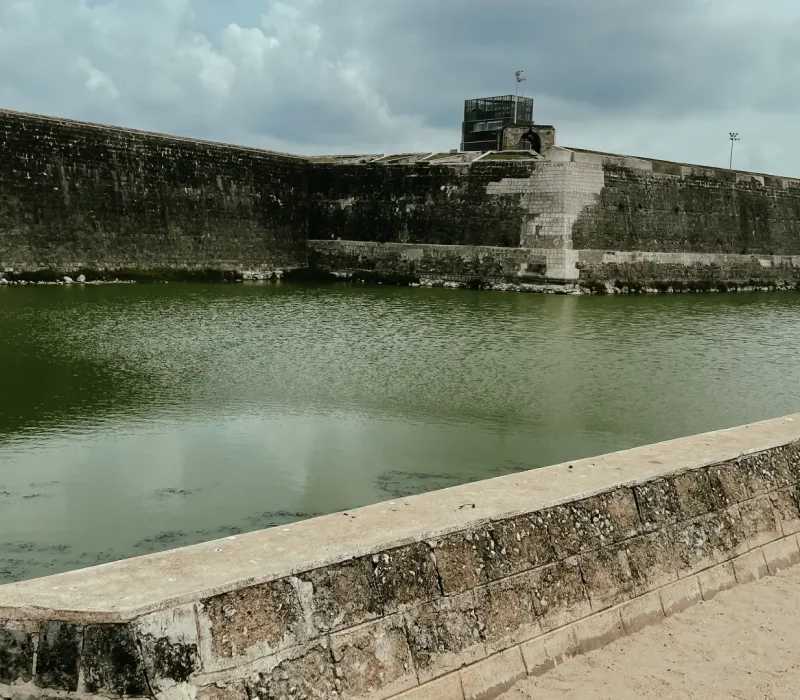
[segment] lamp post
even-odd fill
[[[518,123],[517,122],[518,112],[518,104],[519,84],[525,81],[527,79],[523,76],[524,70],[519,70],[515,72],[516,82],[515,92],[514,111],[514,124]]]
[[[738,132],[729,132],[729,137],[731,142],[730,161],[729,165],[729,169],[732,169],[732,163],[734,146],[735,142],[740,140]]]

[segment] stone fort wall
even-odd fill
[[[417,496],[259,532],[60,575],[0,587],[0,698],[157,698],[165,700],[330,699],[351,700],[489,700],[526,675],[540,675],[569,658],[656,623],[720,592],[800,563],[800,414]]]
[[[173,269],[272,270],[305,265],[307,237],[306,162],[302,159],[256,150],[5,111],[0,113],[0,269],[35,270],[50,268],[63,272],[87,268],[101,270],[169,268]]]
[[[56,270],[65,273],[80,270],[223,270],[241,273],[312,267],[323,272],[473,283],[563,283],[588,286],[666,287],[699,284],[707,286],[800,286],[800,180],[550,146],[542,156],[522,153],[372,155],[301,158],[263,151],[17,113],[0,111],[0,271]]]
[[[409,268],[397,262],[397,243],[437,244],[448,243],[518,247],[547,262],[541,281],[593,284],[652,286],[703,284],[707,287],[800,285],[800,180],[562,148],[551,147],[542,159],[518,160],[519,154],[499,154],[464,165],[450,177],[442,196],[423,197],[417,185],[429,181],[424,160],[412,166],[400,164],[376,178],[361,166],[332,166],[317,172],[310,248],[317,261],[328,269],[345,269],[352,252],[351,240],[376,242],[370,267],[390,274]],[[470,202],[485,201],[503,212],[502,219],[487,218],[486,227],[468,214]],[[458,266],[443,265],[436,270],[421,269],[420,277],[460,280]],[[487,281],[526,281],[527,269],[506,267],[504,275],[486,276]],[[451,205],[466,214],[464,220],[453,217],[444,228],[432,211],[446,212]],[[329,236],[343,239],[338,245],[316,241]],[[346,190],[355,193],[351,200],[344,197]],[[341,184],[349,180],[352,190]]]

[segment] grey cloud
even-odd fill
[[[700,162],[724,159],[727,129],[742,131],[740,166],[789,174],[798,170],[792,152],[800,143],[794,127],[800,96],[795,87],[800,76],[800,8],[795,0],[776,0],[760,9],[747,0],[410,0],[142,0],[15,0],[0,5],[0,106],[302,152],[449,148],[458,145],[461,107],[466,97],[513,92],[513,69],[526,68],[529,81],[522,87],[537,98],[537,118],[558,125],[561,143]]]

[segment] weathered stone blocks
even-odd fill
[[[389,697],[417,685],[418,680],[402,616],[396,616],[368,624],[355,629],[333,635],[331,645],[336,677],[340,681],[342,698],[364,700],[381,697]]]
[[[43,688],[67,691],[76,691],[78,687],[79,666],[84,635],[84,628],[65,622],[43,622],[39,630],[35,684]]]
[[[193,676],[200,671],[201,665],[196,614],[194,605],[185,605],[165,611],[159,611],[138,619],[133,626],[137,641],[141,648],[146,674],[153,691],[165,693],[175,686],[186,685]]]
[[[481,633],[489,651],[504,649],[540,635],[542,631],[537,616],[533,598],[533,591],[536,580],[531,572],[493,583],[475,591],[476,609],[480,611]]]
[[[784,489],[780,489],[770,494],[770,500],[775,511],[784,536],[800,532],[800,489],[795,484]]]
[[[258,655],[266,655],[294,646],[308,639],[309,635],[297,588],[287,578],[259,586],[232,591],[207,600],[200,607],[201,625],[208,628],[210,639],[210,652],[215,659],[233,658],[246,655],[254,647],[259,647]]]
[[[681,578],[742,554],[747,551],[746,537],[737,506],[728,509],[703,516],[671,526],[667,536],[673,541],[677,557],[678,571]]]
[[[621,165],[609,158],[601,165],[605,183],[595,203],[580,213],[572,230],[573,245],[577,249],[744,254],[760,253],[795,254],[798,230],[797,193],[771,183],[767,186],[730,180],[730,174],[722,170],[690,169],[683,171],[679,164],[652,161],[652,170]],[[737,200],[737,207],[730,206],[732,196]]]
[[[150,692],[144,670],[144,664],[132,630],[128,625],[94,625],[86,627],[81,664],[87,693],[117,696],[145,696]]]
[[[459,673],[465,700],[482,700],[497,696],[527,676],[526,668],[519,647],[514,647],[463,669]]]
[[[771,498],[767,495],[763,495],[741,503],[738,507],[741,519],[742,530],[749,547],[753,548],[781,538],[783,534],[778,513],[773,507]]]
[[[488,529],[487,536],[479,541],[483,546],[483,560],[486,578],[491,582],[555,562],[555,552],[544,520],[538,513],[531,516],[523,516],[493,523]]]
[[[571,504],[555,507],[547,511],[543,516],[556,554],[559,559],[568,557],[578,553],[601,547],[634,536],[640,532],[642,527],[633,493],[630,489],[621,488]]]
[[[33,635],[24,629],[0,629],[0,683],[10,684],[19,682],[24,683],[28,682],[32,679],[33,673],[34,644]]]
[[[451,595],[463,592],[484,584],[488,581],[481,551],[488,539],[488,532],[479,533],[472,531],[447,536],[431,543],[435,556],[436,565],[445,595]]]
[[[579,556],[580,565],[593,610],[598,611],[663,586],[677,579],[677,554],[665,531],[636,537],[619,544]]]
[[[383,614],[388,615],[436,598],[442,595],[439,585],[434,554],[425,543],[421,542],[401,548],[380,553],[372,557],[373,571],[377,593],[378,604]]]
[[[408,634],[412,655],[418,671],[420,682],[425,682],[485,657],[486,651],[481,632],[482,626],[474,594],[470,592],[453,597],[441,599],[425,604],[406,614]]]
[[[0,111],[4,158],[0,164],[0,266],[29,271],[44,267],[65,272],[75,269],[177,269],[272,270],[303,266],[306,262],[308,162],[269,152],[4,111]]]
[[[550,631],[574,621],[591,613],[591,605],[585,589],[577,558],[572,558],[535,571],[531,575],[531,581],[534,605],[539,623],[544,631]]]
[[[341,684],[335,677],[332,656],[327,644],[321,642],[310,646],[296,649],[265,659],[257,665],[261,667],[245,681],[246,696],[251,700],[274,700],[285,699],[328,700],[337,697]]]
[[[341,629],[358,625],[378,617],[381,611],[371,557],[363,557],[354,560],[308,572],[299,577],[303,583],[310,584],[311,590],[311,615],[314,627],[317,632],[333,632]]]

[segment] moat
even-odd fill
[[[0,288],[0,582],[29,578],[263,528],[379,501],[799,411],[800,295],[794,293],[679,295],[656,297],[563,297],[428,289],[334,286],[169,284],[149,285]]]

